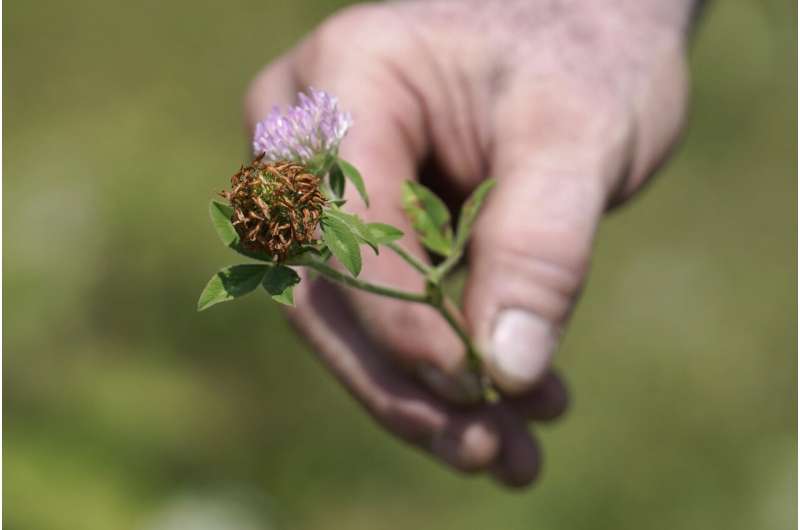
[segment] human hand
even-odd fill
[[[435,189],[455,204],[489,174],[499,181],[476,225],[470,252],[470,272],[463,309],[465,322],[484,352],[486,370],[506,396],[499,404],[468,407],[470,380],[460,342],[431,308],[338,288],[322,280],[304,281],[295,292],[297,308],[289,311],[290,318],[309,339],[327,366],[382,425],[403,439],[426,450],[458,470],[488,470],[502,482],[514,486],[529,484],[539,469],[539,454],[525,421],[553,419],[564,411],[567,401],[566,388],[550,368],[551,358],[587,272],[593,235],[604,210],[634,194],[664,158],[680,130],[685,102],[684,43],[692,1],[618,0],[559,2],[540,0],[432,0],[355,6],[329,19],[298,46],[266,68],[253,83],[245,101],[249,130],[276,104],[291,104],[296,92],[310,85],[339,95],[341,107],[351,111],[356,125],[342,145],[342,156],[359,167],[371,192],[372,207],[358,213],[368,220],[387,222],[406,231],[405,243],[418,257],[425,255],[401,209],[401,182],[416,178],[420,167],[432,161]],[[421,278],[395,255],[365,256],[362,278],[419,291]],[[354,199],[348,205],[357,211],[361,202]]]

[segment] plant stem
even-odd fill
[[[428,276],[432,269],[429,266],[418,259],[400,245],[395,242],[391,242],[386,245],[387,246],[414,268],[423,274]]]
[[[322,275],[334,281],[362,290],[376,294],[407,301],[428,304],[429,300],[427,295],[422,293],[416,293],[398,290],[385,286],[364,281],[340,272],[333,268],[321,262],[313,260],[308,260],[300,264],[316,271]]]
[[[443,296],[441,305],[432,304],[445,319],[464,344],[467,351],[467,358],[470,365],[477,373],[480,373],[481,367],[481,360],[478,348],[476,347],[471,338],[459,321],[453,308],[454,304],[447,298]]]
[[[453,302],[443,294],[441,286],[435,285],[436,293],[417,293],[399,290],[386,286],[364,281],[341,272],[316,259],[302,259],[293,264],[309,267],[329,279],[364,291],[397,299],[426,304],[435,308],[445,319],[464,344],[466,348],[469,361],[472,366],[480,367],[480,356],[470,336],[460,323],[455,313]],[[402,247],[392,247],[399,254],[404,253],[416,262],[416,259],[406,253]],[[417,262],[422,268],[424,264]]]
[[[365,281],[340,272],[321,261],[306,258],[299,260],[293,264],[307,267],[316,271],[323,276],[335,282],[375,294],[412,302],[425,304],[435,308],[439,312],[459,338],[465,347],[469,369],[479,378],[483,400],[490,402],[495,402],[499,396],[483,374],[481,355],[479,350],[466,330],[460,322],[453,302],[444,295],[441,285],[436,283],[429,283],[429,290],[424,293],[417,293],[399,290],[389,287]],[[411,263],[413,261],[419,265],[418,270],[422,271],[422,267],[428,268],[405,251],[401,246],[391,248]]]
[[[477,348],[469,335],[460,323],[453,309],[453,304],[448,298],[443,297],[440,305],[432,304],[438,310],[461,340],[465,347],[469,368],[478,379],[483,400],[488,403],[496,403],[499,399],[499,395],[483,371],[481,355],[479,349]]]
[[[433,282],[437,283],[449,273],[458,263],[464,252],[454,252],[443,261],[435,268],[430,271],[429,277]]]

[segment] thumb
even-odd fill
[[[624,148],[584,149],[575,141],[553,144],[552,136],[544,146],[535,142],[506,142],[493,167],[499,181],[476,225],[470,252],[470,274],[465,293],[465,314],[485,356],[486,369],[493,380],[506,394],[520,394],[532,388],[547,372],[561,332],[575,302],[587,272],[593,235],[605,207],[611,184],[625,166]]]

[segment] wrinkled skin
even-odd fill
[[[436,189],[455,205],[484,178],[495,177],[498,182],[478,220],[469,251],[470,270],[463,308],[465,323],[485,353],[488,372],[506,396],[499,405],[469,405],[462,347],[444,321],[430,308],[340,288],[321,280],[303,281],[289,315],[329,369],[387,430],[461,471],[487,471],[504,484],[518,487],[532,483],[540,467],[539,451],[526,422],[552,420],[567,408],[567,393],[563,382],[550,368],[551,359],[584,280],[590,258],[593,235],[604,212],[635,194],[666,156],[680,131],[686,99],[685,44],[692,6],[690,1],[630,0],[431,0],[354,6],[332,16],[293,49],[266,67],[253,82],[244,102],[249,132],[274,104],[291,104],[297,92],[310,85],[338,95],[341,107],[352,112],[355,123],[340,152],[363,172],[373,203],[368,211],[354,194],[347,206],[370,220],[388,222],[405,230],[403,244],[419,257],[425,256],[400,208],[400,182],[418,177],[422,165],[433,161]],[[421,291],[421,276],[388,251],[377,257],[365,252],[365,279]]]

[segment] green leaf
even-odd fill
[[[390,225],[382,223],[368,223],[367,226],[372,236],[373,240],[376,244],[388,244],[401,238],[404,234],[402,231]]]
[[[336,198],[341,198],[344,196],[345,184],[345,177],[343,173],[339,164],[335,164],[331,169],[329,176],[329,181],[331,189]]]
[[[430,250],[443,256],[448,256],[451,251],[453,236],[449,211],[442,201],[429,189],[413,181],[406,181],[403,185],[403,207],[416,231],[421,237],[421,242]]]
[[[319,154],[315,156],[307,162],[306,166],[309,172],[321,178],[331,169],[332,165],[335,161],[334,157],[329,152],[324,154]]]
[[[497,182],[493,179],[487,179],[478,186],[464,204],[460,212],[453,250],[455,254],[460,254],[463,252],[478,214],[485,199],[489,192]]]
[[[264,275],[261,283],[264,289],[270,294],[272,299],[282,304],[294,306],[293,287],[300,283],[300,277],[295,270],[283,265],[277,265],[268,269]]]
[[[377,256],[379,252],[378,244],[375,240],[371,232],[364,221],[356,215],[332,208],[328,208],[323,215],[335,217],[344,223],[358,239],[370,246]]]
[[[209,206],[209,211],[214,228],[224,245],[244,256],[267,262],[273,262],[273,258],[267,253],[263,251],[253,250],[247,248],[241,244],[240,238],[230,220],[233,214],[233,208],[229,205],[213,200],[212,200]]]
[[[238,234],[232,224],[231,219],[234,211],[232,207],[226,204],[213,200],[209,204],[209,211],[212,223],[217,234],[225,246],[233,248],[238,245],[240,239]]]
[[[324,242],[333,255],[341,262],[354,277],[360,273],[362,263],[359,244],[357,239],[351,230],[343,221],[336,217],[325,215],[322,219],[321,223]]]
[[[343,159],[339,158],[336,164],[343,174],[355,187],[366,205],[369,206],[369,200],[364,181],[359,171],[351,164]]]
[[[200,296],[197,305],[197,310],[201,311],[216,304],[234,299],[245,295],[257,288],[269,266],[254,264],[244,264],[224,268],[215,274],[209,281]]]

